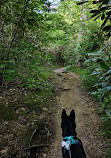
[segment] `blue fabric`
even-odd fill
[[[70,142],[70,145],[75,144],[79,144],[80,143],[79,140],[74,136],[66,136],[66,138],[65,136],[63,140],[67,142]],[[73,138],[75,137],[76,139]]]

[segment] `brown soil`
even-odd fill
[[[88,158],[106,158],[106,153],[107,144],[106,142],[99,133],[99,127],[101,123],[101,121],[100,117],[97,113],[97,107],[93,101],[90,98],[88,94],[82,86],[81,81],[78,75],[74,73],[70,72],[65,72],[65,68],[61,68],[54,71],[56,73],[56,77],[53,78],[53,83],[57,92],[61,91],[57,97],[56,97],[58,101],[57,100],[57,105],[58,106],[54,107],[55,111],[53,117],[54,121],[55,120],[54,124],[55,128],[54,129],[56,133],[55,137],[52,144],[51,148],[48,153],[46,157],[49,158],[60,158],[62,157],[61,148],[62,135],[61,126],[61,114],[63,108],[67,111],[68,115],[72,109],[74,109],[76,114],[76,120],[77,130],[76,128],[78,138],[82,139],[83,144],[87,157]]]

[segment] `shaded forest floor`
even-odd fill
[[[85,151],[88,158],[106,158],[106,149],[108,148],[107,143],[108,145],[107,141],[100,135],[99,128],[101,124],[101,120],[98,114],[98,107],[90,98],[88,94],[83,87],[80,79],[78,75],[74,73],[65,71],[65,68],[55,69],[50,81],[53,86],[54,93],[53,95],[46,91],[42,92],[41,94],[37,91],[32,91],[28,92],[26,89],[20,90],[15,87],[15,89],[11,89],[7,90],[5,94],[1,93],[1,95],[5,97],[1,97],[0,110],[2,110],[0,113],[0,157],[3,158],[35,158],[35,157],[40,158],[62,158],[61,147],[62,136],[61,125],[61,117],[62,109],[65,109],[69,114],[72,109],[74,109],[76,114],[76,119],[77,129],[76,129],[78,137],[82,140]],[[5,108],[1,107],[4,106]]]

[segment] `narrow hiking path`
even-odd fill
[[[99,126],[101,121],[100,118],[96,112],[96,107],[89,97],[87,92],[85,92],[85,91],[81,84],[81,81],[78,75],[74,73],[65,71],[65,68],[61,68],[54,71],[56,73],[56,77],[54,77],[52,82],[55,86],[57,91],[60,91],[60,95],[58,95],[57,100],[58,98],[57,105],[55,108],[54,116],[53,116],[55,121],[54,123],[55,129],[54,129],[56,134],[52,144],[52,146],[48,153],[47,158],[62,158],[61,149],[62,133],[60,125],[61,125],[61,113],[63,108],[67,110],[68,115],[72,109],[74,109],[76,114],[76,121],[77,129],[76,127],[77,135],[82,141],[87,157],[88,158],[106,158],[105,153],[107,147],[106,143],[107,144],[99,134]]]

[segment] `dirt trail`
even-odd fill
[[[67,110],[68,115],[72,109],[74,109],[76,114],[76,121],[77,129],[76,127],[77,135],[82,141],[87,157],[88,158],[106,158],[105,155],[105,148],[107,148],[106,143],[103,139],[98,133],[99,129],[100,121],[101,123],[100,118],[96,112],[95,106],[93,102],[90,99],[88,95],[85,91],[81,84],[80,78],[77,74],[70,72],[65,72],[65,68],[61,68],[54,71],[56,73],[56,77],[52,79],[57,91],[61,90],[60,96],[57,97],[58,101],[57,106],[55,109],[54,117],[55,123],[55,127],[56,135],[53,141],[52,146],[49,152],[48,153],[47,158],[62,158],[61,149],[62,133],[60,125],[61,123],[61,113],[63,108]]]

